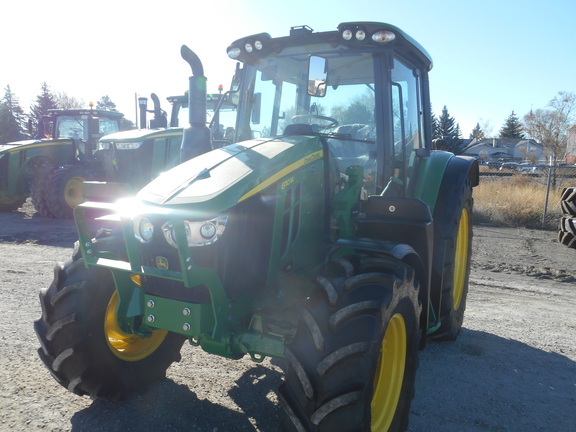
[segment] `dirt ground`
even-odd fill
[[[420,362],[410,420],[410,432],[477,432],[576,431],[576,250],[558,244],[555,231],[546,231],[475,226],[470,290],[463,331],[455,343],[429,344],[420,354]],[[153,386],[147,393],[119,402],[78,397],[58,385],[41,362],[36,352],[39,345],[33,329],[33,321],[41,315],[37,291],[50,283],[55,262],[69,258],[75,235],[73,222],[36,217],[30,205],[17,212],[0,214],[0,316],[4,317],[0,324],[0,431],[172,431],[222,432],[227,431],[277,431],[279,408],[274,391],[282,379],[279,369],[267,360],[260,366],[248,360],[230,361],[209,355],[197,348],[185,346],[182,361],[169,369],[167,380]]]

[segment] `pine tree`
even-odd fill
[[[49,88],[45,81],[41,86],[41,94],[37,96],[36,103],[31,106],[31,114],[30,116],[32,123],[33,130],[37,130],[38,124],[41,120],[43,116],[48,114],[48,110],[53,109],[57,109],[58,107],[56,100],[56,98]]]
[[[475,139],[479,140],[485,138],[485,134],[481,127],[480,126],[478,122],[477,124],[472,131],[470,135],[470,139]]]
[[[5,93],[3,98],[0,102],[0,144],[8,142],[21,140],[27,137],[26,130],[26,117],[23,110],[19,105],[17,98],[12,92],[9,85],[5,89]]]
[[[458,139],[459,128],[457,127],[455,119],[451,117],[446,106],[444,106],[441,114],[438,121],[438,134],[437,138],[447,140]]]
[[[507,119],[505,123],[501,129],[499,133],[500,133],[499,138],[504,138],[525,139],[525,136],[523,132],[523,128],[521,123],[518,118],[512,110],[511,115]]]
[[[446,106],[444,107],[438,121],[438,127],[434,143],[435,149],[449,151],[458,154],[462,151],[463,140],[461,138],[461,133],[460,128],[453,117],[451,117]]]
[[[432,139],[436,139],[440,138],[439,133],[439,122],[436,116],[432,110],[431,111],[431,121],[432,135]]]
[[[457,139],[461,139],[462,137],[461,131],[459,125],[460,124],[456,124],[455,134],[455,138]]]
[[[96,104],[96,109],[102,110],[113,111],[117,111],[116,106],[116,104],[112,101],[108,95],[104,95]]]

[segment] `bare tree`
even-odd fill
[[[544,147],[546,154],[552,157],[553,165],[559,160],[564,160],[568,136],[569,128],[576,123],[576,93],[563,91],[548,103],[547,108],[539,109],[532,111],[524,116],[524,129],[528,133],[529,137],[541,143]]]
[[[60,109],[81,109],[86,107],[84,100],[80,99],[70,96],[65,92],[57,92],[55,95],[55,99],[57,104]]]

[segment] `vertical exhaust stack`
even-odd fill
[[[180,152],[180,163],[212,150],[210,135],[210,131],[206,124],[206,111],[207,107],[206,100],[207,96],[206,85],[206,76],[205,78],[202,64],[198,56],[191,50],[187,46],[183,45],[181,49],[181,54],[184,60],[186,60],[192,69],[192,75],[189,79],[189,126],[184,129],[183,137]]]
[[[154,109],[153,112],[154,116],[150,123],[150,129],[154,129],[165,128],[167,127],[167,117],[165,112],[161,108],[160,101],[158,97],[155,93],[151,93],[151,98],[153,102]]]
[[[145,97],[139,97],[138,99],[139,113],[139,128],[142,129],[146,129],[147,125],[147,103],[148,99]]]

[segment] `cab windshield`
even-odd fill
[[[88,137],[87,136],[87,124],[88,120],[87,116],[59,116],[57,120],[56,132],[57,134],[56,138],[69,138],[86,141]]]
[[[403,60],[389,55],[391,51],[361,51],[330,44],[285,47],[278,55],[261,59],[245,68],[245,112],[251,113],[239,119],[236,141],[259,138],[273,138],[288,135],[316,135],[324,138],[341,174],[349,165],[362,166],[368,193],[379,193],[386,182],[393,177],[406,187],[414,165],[416,150],[424,146],[419,72]],[[311,61],[318,58],[323,60],[315,65],[316,73],[323,75],[320,80],[312,76]],[[373,181],[380,177],[380,185],[376,186]],[[390,121],[374,121],[379,117]],[[384,115],[387,110],[392,115]],[[391,74],[386,71],[389,66]]]

